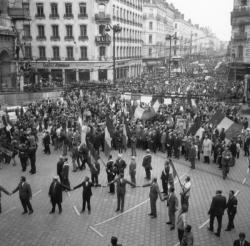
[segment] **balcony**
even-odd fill
[[[109,35],[105,35],[103,36],[97,36],[95,37],[95,41],[97,45],[110,45],[111,43],[111,37]]]
[[[74,41],[74,37],[72,36],[65,36],[64,39],[66,41]]]
[[[89,39],[87,35],[85,36],[79,36],[78,40],[81,41],[87,41]]]
[[[83,57],[79,58],[79,61],[88,61],[89,60],[88,57]]]
[[[109,0],[97,0],[95,1],[99,4],[105,4],[109,3]]]
[[[57,14],[50,14],[49,17],[51,19],[59,19],[60,16]]]
[[[243,62],[244,59],[243,56],[238,56],[240,57],[235,57],[234,60],[236,62]]]
[[[231,25],[235,27],[235,26],[244,25],[249,25],[250,23],[250,17],[240,17],[238,18],[231,18]]]
[[[28,20],[32,19],[30,17],[29,11],[28,9],[18,8],[9,8],[8,11],[8,15],[14,20]]]
[[[87,19],[88,18],[88,14],[84,13],[86,14],[83,13],[79,13],[81,14],[78,14],[78,18],[81,19]]]
[[[68,57],[64,59],[67,61],[74,61],[75,60],[74,57]]]
[[[58,36],[51,36],[50,39],[52,41],[60,41],[60,37]]]
[[[107,15],[103,13],[98,13],[100,14],[95,14],[95,20],[97,23],[101,23],[105,24],[106,23],[110,23],[111,21],[111,16],[109,15]]]
[[[109,59],[105,56],[100,56],[99,59],[99,61],[107,61]]]
[[[231,18],[244,17],[248,17],[249,19],[250,13],[250,7],[246,6],[240,6],[236,8],[234,8],[234,9],[231,13]]]
[[[72,14],[64,14],[64,19],[73,19],[74,17],[74,15]]]
[[[24,36],[21,38],[25,41],[31,41],[32,40],[32,36],[28,35],[30,36]]]
[[[38,41],[46,41],[46,36],[37,36],[36,39]]]
[[[37,19],[45,19],[45,15],[43,14],[36,14],[35,17]]]
[[[241,33],[235,33],[233,37],[233,41],[235,42],[246,41],[247,39],[247,33],[245,32]]]
[[[54,57],[50,59],[53,61],[61,61],[61,58],[59,57]]]

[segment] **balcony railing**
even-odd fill
[[[38,41],[46,41],[46,36],[37,36],[36,39]]]
[[[89,60],[88,57],[82,57],[78,59],[81,61],[88,61]]]
[[[106,4],[110,1],[108,0],[97,0],[95,1],[99,4]]]
[[[25,20],[30,19],[29,9],[28,11],[28,9],[18,8],[9,8],[8,11],[9,16],[13,19],[18,20]]]
[[[43,14],[37,14],[36,13],[35,18],[40,19],[44,19],[45,17],[45,15]]]
[[[234,8],[234,9],[231,13],[231,18],[240,17],[245,17],[243,16],[249,17],[250,15],[250,7],[246,6],[241,6]]]
[[[54,57],[50,59],[53,61],[60,61],[61,59],[61,57]]]
[[[65,36],[64,39],[66,41],[74,41],[74,37],[72,36]]]
[[[85,41],[89,39],[87,35],[85,36],[79,36],[78,40],[81,41]]]
[[[247,39],[247,33],[245,32],[241,33],[235,33],[233,37],[233,41],[246,41]]]
[[[99,23],[110,23],[111,21],[111,16],[110,15],[106,15],[103,13],[98,13],[100,14],[95,14],[95,21]]]
[[[25,41],[31,41],[32,40],[32,36],[30,35],[28,36],[24,36],[21,38]]]
[[[50,14],[49,17],[51,19],[59,19],[60,15],[59,17],[59,14]]]
[[[74,17],[74,15],[72,14],[64,14],[64,19],[73,19]]]
[[[51,36],[50,39],[52,41],[60,41],[60,37],[58,36]]]
[[[103,36],[97,36],[95,37],[95,41],[97,45],[110,45],[111,41],[111,37],[109,35],[105,35]]]
[[[81,19],[87,19],[88,18],[88,14],[84,13],[86,14],[83,13],[79,13],[81,14],[78,14],[78,18]]]

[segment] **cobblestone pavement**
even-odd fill
[[[173,246],[178,244],[177,231],[170,231],[169,226],[164,223],[168,220],[166,203],[158,201],[157,205],[158,215],[157,219],[151,219],[147,215],[150,209],[148,199],[149,188],[140,188],[132,189],[128,186],[125,203],[125,214],[116,214],[116,196],[108,194],[108,187],[93,188],[93,195],[91,200],[92,208],[92,214],[77,214],[81,209],[81,188],[63,196],[63,214],[49,215],[51,207],[48,195],[49,184],[56,172],[56,164],[59,154],[54,152],[49,156],[43,154],[40,147],[37,153],[37,175],[25,174],[33,192],[32,204],[34,208],[34,215],[21,215],[22,210],[17,193],[10,197],[2,195],[2,208],[3,212],[0,216],[0,246],[62,246],[66,245],[73,246],[103,246],[108,245],[112,235],[119,237],[119,242],[126,246]],[[239,231],[244,231],[250,240],[250,219],[249,206],[250,198],[249,194],[250,176],[243,185],[243,180],[247,175],[247,163],[245,158],[241,157],[230,171],[229,178],[224,181],[221,176],[221,171],[213,164],[207,165],[200,162],[196,164],[196,169],[191,171],[189,163],[182,159],[174,161],[178,174],[183,177],[188,174],[192,180],[192,187],[190,201],[190,209],[188,221],[193,227],[195,246],[228,246],[233,245],[233,240],[238,237]],[[239,206],[235,221],[236,229],[231,232],[224,232],[227,221],[226,213],[223,218],[223,228],[220,240],[206,230],[207,224],[200,228],[208,218],[207,212],[209,208],[212,197],[217,189],[221,189],[227,197],[230,189],[240,190],[238,196]],[[7,165],[0,171],[0,184],[4,186],[10,191],[15,188],[22,174],[19,162],[17,166]],[[136,159],[137,163],[137,185],[145,184],[144,178],[145,174],[141,164],[144,152],[138,150]],[[164,163],[164,153],[157,153],[153,158],[153,175],[159,177]],[[89,175],[89,170],[75,173],[71,172],[70,177],[71,187],[80,183],[85,175]],[[104,166],[101,167],[100,182],[104,187],[107,183]],[[123,156],[128,164],[130,160],[130,148]],[[178,195],[180,190],[178,182],[176,187]],[[106,220],[117,215],[121,215],[106,222]],[[125,177],[129,179],[127,167]],[[102,155],[103,161],[107,159]],[[117,153],[113,152],[115,158]]]

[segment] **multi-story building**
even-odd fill
[[[16,64],[14,60],[15,54],[15,33],[12,28],[12,24],[11,19],[8,15],[8,1],[6,0],[2,0],[0,6],[0,92],[7,90],[15,89],[16,87]]]
[[[166,37],[173,34],[174,30],[174,15],[175,11],[173,5],[168,4],[165,0],[143,0],[143,52],[142,52],[144,68],[148,71],[152,71],[158,66],[162,66],[169,57],[170,45],[169,41],[166,40]]]
[[[142,22],[142,0],[93,0],[89,1],[85,0],[69,0],[65,1],[57,0],[52,1],[42,0],[19,0],[25,9],[29,9],[31,20],[30,22],[21,22],[19,27],[17,23],[22,44],[24,58],[29,59],[32,67],[36,72],[36,81],[44,80],[51,82],[62,81],[63,84],[67,83],[83,81],[92,81],[113,80],[113,53],[115,50],[116,70],[116,79],[136,76],[141,73],[141,44]],[[115,39],[113,39],[112,28],[115,24],[120,24],[121,30],[119,33],[115,33]]]
[[[231,40],[231,78],[234,79],[242,79],[246,74],[250,74],[250,0],[234,0],[234,8],[231,14],[232,35]]]

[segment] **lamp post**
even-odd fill
[[[171,34],[167,35],[165,39],[168,40],[169,40],[170,44],[169,59],[168,74],[169,72],[169,81],[170,83],[171,71],[171,59],[172,45],[172,39],[175,40],[177,40],[176,34],[170,35]]]
[[[113,84],[115,84],[116,78],[116,68],[115,63],[116,59],[115,50],[116,46],[115,48],[115,43],[116,33],[117,33],[121,32],[122,28],[117,24],[112,26],[109,24],[108,24],[105,29],[106,32],[109,32],[111,29],[113,33],[112,32],[113,38],[112,36],[113,40]]]

